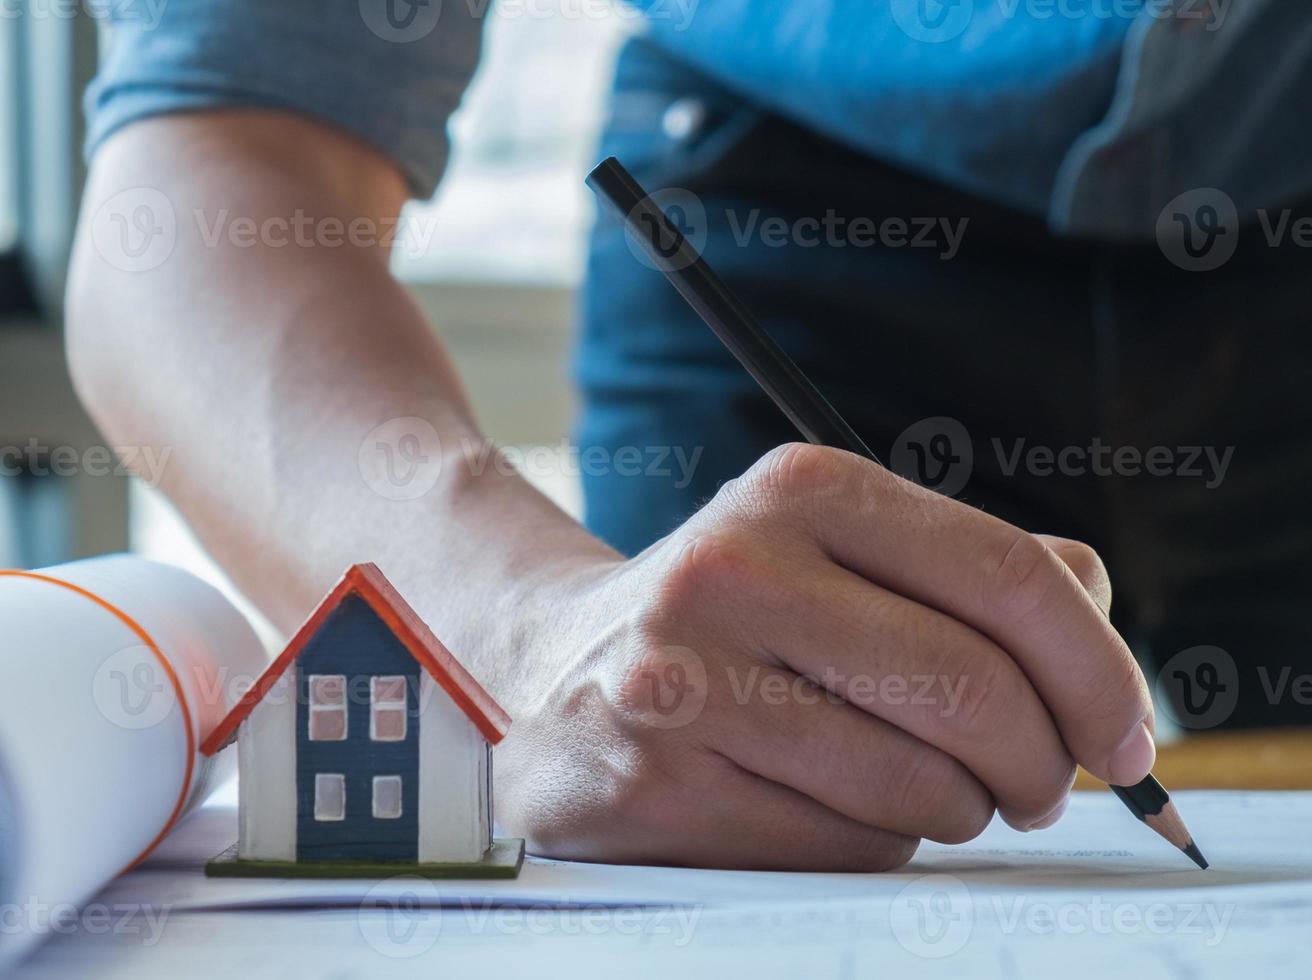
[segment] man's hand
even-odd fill
[[[70,281],[67,332],[73,371],[87,405],[115,443],[169,451],[159,484],[238,585],[289,633],[351,562],[376,560],[421,616],[516,719],[497,755],[499,819],[543,853],[600,860],[785,868],[876,869],[906,862],[920,837],[961,842],[980,832],[996,806],[1018,828],[1043,824],[1067,797],[1076,760],[1102,779],[1132,784],[1150,769],[1152,714],[1143,678],[1104,615],[1111,595],[1098,557],[1079,543],[1039,539],[842,452],[795,445],[772,453],[669,538],[627,563],[510,471],[468,465],[460,446],[484,444],[452,362],[409,296],[388,272],[386,245],[237,240],[205,233],[222,220],[268,229],[304,215],[316,227],[391,227],[405,195],[399,173],[373,150],[321,124],[270,109],[171,115],[127,126],[104,143],[93,163]],[[360,467],[371,433],[394,420],[422,421],[432,436],[421,450],[441,471],[431,490],[412,500],[379,495]],[[121,261],[113,219],[144,194],[176,219],[167,247],[147,266]]]
[[[1079,762],[1099,778],[1130,785],[1147,774],[1153,761],[1151,704],[1143,676],[1106,617],[1111,591],[1097,554],[1080,543],[1034,536],[840,451],[793,444],[771,453],[684,526],[631,562],[603,563],[568,581],[558,600],[571,622],[540,642],[569,654],[555,682],[520,713],[498,756],[500,819],[540,851],[569,858],[779,869],[880,870],[904,864],[922,837],[954,844],[976,837],[997,809],[1014,828],[1044,827],[1061,814]]]

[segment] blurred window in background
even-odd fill
[[[26,568],[58,563],[78,557],[123,550],[127,545],[127,480],[116,474],[105,446],[78,403],[68,378],[60,329],[64,274],[82,180],[80,92],[96,66],[95,25],[81,7],[6,0],[0,15],[0,567]]]
[[[449,168],[434,200],[410,205],[406,215],[415,246],[400,249],[393,266],[400,277],[410,282],[459,281],[574,287],[582,278],[586,234],[594,212],[582,178],[591,168],[617,49],[636,24],[628,8],[608,7],[591,0],[536,0],[532,3],[493,4],[486,27],[480,68],[449,128],[454,146]]]
[[[17,244],[18,222],[18,138],[17,29],[15,20],[10,17],[0,17],[0,253],[10,254]]]
[[[0,329],[13,329],[19,309],[26,306],[18,249],[18,172],[20,168],[18,130],[18,21],[12,17],[0,17]],[[44,529],[51,530],[59,537],[60,523],[49,529],[49,500],[45,484],[38,484],[27,471],[13,437],[21,434],[7,425],[0,429],[0,503],[0,568],[41,563],[41,559],[63,556],[59,548],[41,548],[42,543],[50,540],[50,535],[38,533]],[[9,405],[0,397],[0,412]]]

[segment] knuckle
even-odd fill
[[[789,498],[809,496],[830,487],[843,478],[847,461],[841,452],[831,448],[801,443],[790,443],[771,450],[753,468],[749,475],[753,485],[772,498],[782,496]]]
[[[1094,548],[1083,542],[1071,540],[1062,545],[1060,555],[1075,576],[1086,588],[1104,583],[1108,578],[1106,567],[1099,554]]]
[[[622,668],[615,688],[614,703],[617,713],[617,721],[622,729],[629,733],[640,732],[647,730],[638,723],[650,706],[653,678],[660,678],[669,665],[669,659],[659,646],[654,645],[632,658]]]
[[[1058,554],[1087,593],[1105,610],[1110,609],[1112,598],[1112,585],[1106,566],[1098,552],[1087,544],[1077,541],[1066,541],[1062,545]]]
[[[677,554],[665,574],[661,590],[662,604],[671,604],[682,609],[689,603],[704,602],[708,594],[719,594],[728,589],[741,593],[758,583],[766,568],[755,546],[741,534],[720,530],[710,530],[695,535]]]
[[[679,698],[699,695],[704,704],[706,683],[704,667],[698,671],[700,657],[685,647],[648,643],[621,668],[613,702],[620,716],[616,720],[632,733],[650,731],[651,725],[645,723],[671,693]],[[677,688],[670,691],[670,678],[675,680]]]
[[[1061,559],[1034,535],[1019,530],[1001,549],[996,560],[986,569],[983,590],[983,606],[989,613],[1011,620],[1021,620],[1033,613],[1043,602],[1063,574]]]

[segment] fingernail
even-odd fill
[[[1110,774],[1115,785],[1131,786],[1139,782],[1149,774],[1156,758],[1155,747],[1152,736],[1145,723],[1141,722],[1120,744],[1112,754],[1109,764]]]
[[[1026,832],[1046,829],[1054,825],[1064,814],[1069,804],[1070,798],[1068,793],[1062,800],[1048,815],[1028,827]]]

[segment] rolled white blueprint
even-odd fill
[[[183,570],[125,555],[115,555],[29,572],[0,572],[0,972],[51,928],[51,917],[71,913],[113,877],[145,856],[188,809],[204,798],[232,763],[229,752],[208,761],[199,755],[199,745],[265,665],[267,657],[249,623],[218,591]]]

